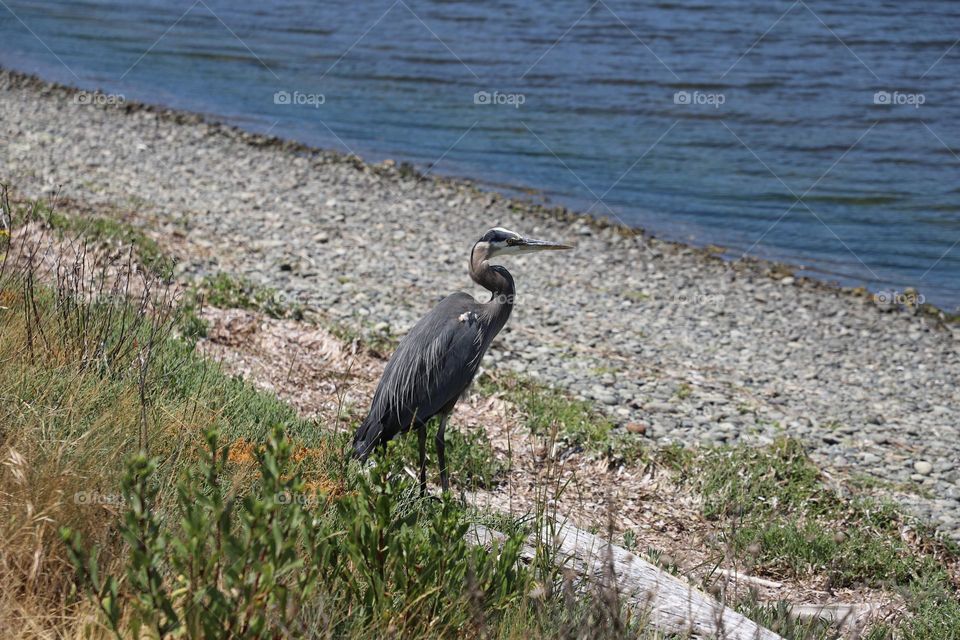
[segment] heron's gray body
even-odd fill
[[[490,302],[480,304],[469,294],[458,292],[445,298],[415,325],[403,339],[386,366],[374,396],[369,414],[354,436],[354,447],[358,456],[365,457],[378,445],[382,445],[400,433],[419,428],[435,416],[449,413],[457,401],[469,387],[491,342],[507,321],[512,309],[512,293],[495,294]]]
[[[443,489],[447,490],[447,474],[444,453],[444,431],[447,418],[462,395],[469,387],[491,342],[504,326],[512,310],[515,294],[514,279],[503,266],[490,264],[489,260],[497,255],[549,249],[569,249],[569,246],[524,238],[515,232],[495,227],[488,231],[473,247],[470,258],[470,277],[492,293],[490,300],[482,304],[466,293],[455,293],[445,298],[417,323],[403,339],[387,364],[374,396],[369,413],[354,435],[354,456],[365,460],[377,446],[383,446],[394,437],[412,429],[417,430],[419,443],[421,492],[425,492],[425,447],[426,423],[440,415],[440,425],[435,439]]]

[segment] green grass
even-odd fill
[[[930,627],[960,634],[960,604],[956,588],[943,565],[958,560],[955,547],[936,538],[933,531],[906,517],[895,504],[860,495],[842,494],[826,486],[819,471],[797,440],[783,439],[767,447],[722,447],[691,451],[669,450],[661,453],[661,463],[679,472],[681,481],[689,484],[700,496],[703,515],[717,522],[724,548],[752,573],[786,579],[824,577],[828,588],[865,587],[906,594],[912,616],[899,631],[904,638],[945,637],[924,635]],[[908,527],[921,537],[918,543],[908,544],[902,534]]]
[[[153,325],[143,325],[128,335],[112,324],[104,350],[91,359],[85,329],[60,323],[56,310],[65,303],[51,291],[35,290],[36,312],[17,294],[21,287],[0,288],[6,308],[0,318],[0,386],[6,447],[16,451],[32,481],[20,482],[15,474],[0,477],[0,490],[8,497],[0,507],[0,533],[10,565],[23,568],[0,587],[0,609],[13,620],[66,635],[138,637],[207,637],[227,632],[235,637],[268,638],[316,631],[323,637],[455,637],[552,638],[561,626],[582,637],[609,636],[607,631],[642,628],[598,595],[579,596],[575,607],[565,605],[560,589],[541,597],[542,585],[562,580],[557,572],[542,575],[517,560],[521,531],[496,552],[467,545],[463,537],[470,522],[491,519],[468,511],[451,497],[422,500],[401,467],[412,459],[402,447],[395,447],[369,472],[349,460],[346,440],[298,417],[290,407],[203,361],[171,327],[157,335],[152,350],[145,351]],[[471,458],[484,448],[452,436],[452,460],[482,476],[490,461]],[[93,305],[86,328],[121,317],[121,308]],[[60,346],[56,350],[29,347],[42,333]],[[42,586],[29,579],[29,567],[38,560],[45,578]],[[27,504],[45,514],[41,520],[20,518]],[[117,343],[137,346],[105,359]],[[37,557],[36,540],[46,540]]]
[[[136,262],[162,279],[169,279],[173,276],[174,261],[163,252],[158,243],[148,236],[141,230],[131,225],[112,218],[96,216],[66,215],[39,200],[20,205],[12,214],[15,224],[22,222],[40,222],[62,236],[71,237],[81,237],[90,242],[96,244],[133,249]]]
[[[373,356],[386,359],[395,351],[399,343],[400,338],[394,335],[387,330],[377,330],[374,326],[353,324],[336,323],[327,325],[327,329],[336,337],[347,345],[355,345]]]
[[[275,289],[256,285],[247,279],[236,277],[220,271],[217,275],[205,277],[197,287],[207,304],[221,308],[236,308],[259,312],[276,319],[291,318],[299,320],[303,318],[303,307]]]
[[[410,636],[445,637],[474,633],[496,622],[501,612],[523,606],[529,577],[519,561],[520,537],[510,538],[493,553],[468,543],[466,514],[448,495],[438,503],[417,498],[415,487],[387,461],[367,475],[357,475],[351,492],[336,499],[307,492],[307,483],[292,463],[294,447],[278,426],[257,455],[260,472],[253,490],[243,496],[224,488],[230,450],[220,446],[216,430],[207,431],[205,452],[180,476],[172,518],[159,516],[160,498],[155,463],[142,456],[133,457],[121,484],[126,511],[119,532],[131,550],[124,570],[106,574],[77,533],[66,527],[60,531],[84,586],[96,601],[108,625],[122,634],[143,629],[162,638],[172,633],[189,637],[275,637],[319,632],[330,637]],[[313,621],[323,621],[322,629],[311,628]]]
[[[727,540],[739,554],[754,548],[758,567],[768,572],[800,576],[818,574],[829,575],[837,587],[863,582],[872,588],[905,582],[918,567],[905,543],[899,540],[900,514],[892,506],[867,499],[845,499],[822,485],[819,469],[809,460],[799,441],[784,439],[767,448],[737,447],[708,450],[698,462],[695,482],[703,498],[702,511],[707,518],[732,523]]]
[[[876,489],[892,492],[909,493],[929,499],[935,498],[935,496],[930,490],[915,482],[911,481],[900,482],[883,479],[872,475],[864,474],[856,474],[851,479],[851,485],[858,488],[867,490]]]
[[[90,545],[99,548],[100,569],[108,572],[129,552],[116,536],[120,516],[114,510],[128,461],[140,450],[147,451],[156,468],[153,477],[159,489],[157,517],[170,520],[177,476],[192,464],[206,429],[218,429],[226,441],[264,442],[274,424],[281,424],[300,449],[314,452],[297,463],[312,480],[329,479],[342,465],[345,442],[337,443],[276,399],[223,372],[194,353],[192,344],[176,337],[177,313],[150,309],[149,302],[114,298],[91,304],[76,295],[76,288],[50,289],[7,269],[0,289],[0,418],[4,455],[15,461],[13,472],[0,474],[0,535],[8,562],[0,594],[0,618],[22,622],[12,628],[61,628],[65,620],[77,625],[89,613],[66,559],[66,548],[56,541],[55,529],[62,526],[78,533]],[[237,487],[245,487],[254,470],[248,465],[237,465],[230,477]]]
[[[751,619],[785,638],[801,640],[837,640],[842,637],[834,626],[822,620],[801,621],[791,615],[788,603],[782,602],[777,603],[759,602],[755,595],[749,595],[742,601],[736,604],[735,608]],[[890,629],[883,625],[878,625],[867,631],[862,635],[856,637],[860,640],[890,640]]]
[[[466,488],[492,488],[497,484],[506,468],[497,458],[487,435],[483,430],[462,430],[449,424],[445,432],[445,453],[448,469],[455,473],[451,476],[452,485]],[[396,455],[415,467],[419,457],[416,432],[410,432],[395,439]],[[428,482],[431,479],[437,481],[438,468],[436,458],[434,436],[438,420],[432,420],[428,425],[426,446]]]
[[[497,625],[503,611],[527,607],[524,591],[531,578],[516,560],[516,549],[495,554],[465,546],[466,512],[452,501],[420,501],[399,466],[399,456],[388,456],[369,477],[346,454],[348,442],[297,416],[292,408],[197,357],[191,344],[175,336],[173,315],[159,331],[153,323],[130,325],[138,310],[119,301],[89,306],[40,287],[23,297],[21,286],[4,287],[0,339],[0,404],[3,408],[4,443],[27,461],[23,469],[36,481],[19,483],[16,476],[3,476],[2,534],[8,558],[34,558],[37,528],[46,532],[41,566],[49,584],[32,595],[40,607],[95,605],[96,619],[123,635],[182,633],[196,638],[224,628],[244,637],[272,637],[321,619],[331,637],[371,637],[395,633],[439,637],[457,635],[475,626]],[[44,511],[43,521],[24,520],[19,509],[28,503]],[[57,312],[71,303],[86,320],[80,324]],[[454,437],[454,452],[479,451]],[[68,546],[55,544],[50,529],[59,529]],[[9,594],[20,593],[29,581],[22,575]],[[308,502],[276,499],[279,494],[305,497]],[[87,339],[90,329],[105,337],[98,344]],[[102,509],[105,495],[120,512]],[[68,571],[67,555],[80,574]]]

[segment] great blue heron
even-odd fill
[[[444,434],[447,420],[456,403],[472,382],[484,354],[494,338],[506,323],[514,305],[515,287],[511,274],[502,265],[491,265],[490,260],[497,256],[537,251],[572,249],[567,245],[526,238],[515,232],[501,228],[492,228],[474,245],[470,254],[469,272],[472,279],[492,293],[490,300],[482,304],[466,293],[460,292],[447,296],[416,324],[402,340],[387,364],[374,396],[369,414],[354,435],[354,455],[365,460],[377,445],[385,446],[394,437],[415,428],[418,435],[421,495],[426,491],[425,451],[426,425],[435,416],[441,417],[435,439],[442,489],[448,491],[448,477],[444,449]]]

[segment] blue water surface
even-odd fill
[[[537,188],[535,196],[650,229],[655,234],[694,243],[726,245],[734,257],[746,253],[807,266],[824,278],[879,289],[920,288],[927,300],[952,309],[960,304],[960,49],[960,5],[950,1],[878,2],[873,0],[772,2],[757,0],[698,2],[555,1],[550,3],[401,0],[349,3],[260,0],[186,0],[181,2],[39,1],[4,0],[0,9],[0,64],[82,87],[97,87],[135,99],[210,114],[247,128],[378,159],[409,160],[436,173],[469,176],[510,192]]]

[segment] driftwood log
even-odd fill
[[[545,527],[540,539],[553,540],[556,548],[555,559],[558,565],[575,571],[581,578],[602,584],[612,568],[620,595],[654,627],[666,633],[697,638],[720,638],[726,640],[783,640],[780,636],[760,626],[706,594],[621,547],[607,542],[570,524],[557,524],[555,528]],[[504,534],[480,525],[473,525],[467,535],[470,542],[490,547],[506,538]],[[535,552],[535,533],[527,540],[522,552],[524,559],[533,559]]]

